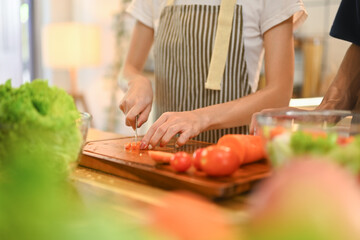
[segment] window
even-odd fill
[[[32,36],[32,23],[31,19],[32,13],[32,0],[1,0],[0,3],[0,83],[4,83],[8,79],[12,79],[13,86],[18,86],[23,83],[31,80],[34,74],[32,63]]]

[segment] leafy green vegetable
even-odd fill
[[[314,136],[313,134],[301,131],[298,131],[293,133],[290,141],[290,145],[293,150],[295,154],[301,154],[305,153],[310,154],[323,154],[327,153],[335,147],[337,146],[336,139],[337,141],[337,134],[333,133],[330,133],[325,136]]]
[[[353,142],[347,144],[343,146],[339,146],[333,149],[326,155],[331,158],[336,162],[347,168],[352,172],[356,174],[360,173],[360,136],[356,136]]]
[[[352,142],[345,144],[339,144],[338,141],[339,136],[335,133],[319,134],[303,131],[298,131],[291,133],[287,132],[274,137],[274,139],[267,144],[267,151],[271,161],[274,166],[279,166],[288,161],[294,156],[307,155],[311,155],[320,156],[324,159],[328,159],[337,163],[345,167],[357,175],[360,171],[360,135],[356,136]]]
[[[275,166],[279,166],[283,164],[285,162],[290,159],[290,157],[294,155],[294,151],[291,148],[289,143],[290,141],[290,135],[289,133],[285,133],[274,137],[272,141],[267,144],[267,151],[271,160],[273,165]]]
[[[46,81],[36,80],[31,83],[27,83],[18,88],[12,88],[9,80],[4,85],[0,85],[0,161],[12,159],[14,154],[28,156],[37,156],[40,154],[48,156],[52,156],[51,166],[58,165],[60,171],[64,171],[60,165],[65,166],[63,162],[70,162],[76,160],[79,152],[82,136],[76,125],[76,121],[79,117],[79,113],[71,96],[67,94],[64,90],[54,87],[49,87]]]
[[[131,224],[122,216],[117,216],[110,214],[110,210],[94,206],[88,207],[83,205],[82,200],[68,179],[69,163],[77,160],[82,139],[81,134],[76,125],[76,120],[80,116],[71,97],[64,91],[55,87],[49,87],[46,81],[37,80],[31,83],[25,84],[18,88],[12,88],[10,80],[0,87],[0,214],[0,239],[122,239],[147,239],[152,238],[143,231],[139,231],[138,225]]]

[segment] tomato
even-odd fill
[[[134,150],[140,150],[140,146],[141,142],[139,141],[137,142],[131,142],[131,149]]]
[[[286,133],[286,129],[284,127],[280,126],[277,126],[273,128],[270,131],[270,139],[272,139],[277,136],[284,133],[285,131]]]
[[[126,144],[125,142],[124,148],[127,150],[131,149],[131,142],[127,142]]]
[[[192,158],[188,153],[184,152],[178,152],[174,154],[170,161],[170,164],[175,171],[179,172],[183,172],[187,171],[190,167],[192,163]]]
[[[350,143],[354,141],[354,137],[352,136],[346,137],[342,136],[338,136],[337,140],[337,144],[341,145],[345,145]]]
[[[174,155],[174,153],[171,153],[159,151],[154,151],[148,150],[150,151],[147,151],[149,155],[155,162],[160,163],[169,163],[171,159]]]
[[[238,168],[240,166],[240,162],[238,157],[236,153],[228,147],[224,146],[220,146],[214,145],[216,146],[211,146],[204,149],[201,155],[201,167],[204,172],[208,175],[217,177],[224,176],[228,176],[235,172]]]
[[[199,171],[202,171],[201,164],[201,155],[204,149],[205,148],[200,148],[198,149],[194,152],[192,158],[193,156],[193,164],[195,168]]]

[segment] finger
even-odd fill
[[[140,115],[143,110],[144,110],[144,106],[140,105],[135,105],[135,106],[131,108],[128,112],[126,116],[126,120],[129,121],[130,125],[133,129],[135,129],[136,121],[136,116]],[[138,125],[139,127],[139,124]]]
[[[149,145],[151,145],[153,147],[157,146],[160,141],[165,133],[166,133],[167,129],[167,128],[166,124],[162,124],[164,125],[159,126],[151,137],[149,141]]]
[[[147,148],[150,142],[150,141],[157,130],[161,125],[167,121],[167,115],[163,114],[164,115],[161,115],[159,119],[152,125],[146,133],[142,140],[141,147],[139,148],[143,149]],[[152,145],[153,147],[156,145]]]
[[[120,102],[120,103],[119,107],[121,111],[125,114],[127,114],[128,104],[128,100],[127,102],[125,97],[123,97],[123,98]]]
[[[187,130],[182,133],[180,135],[175,144],[175,145],[179,147],[184,145],[191,137],[193,137],[190,130]]]
[[[180,129],[179,125],[175,124],[176,125],[170,125],[167,129],[166,133],[163,136],[160,141],[160,146],[166,146],[170,141],[177,133],[181,132],[181,127]]]
[[[141,127],[148,119],[149,115],[151,111],[151,105],[148,105],[143,112],[141,112],[138,118],[138,127]]]
[[[126,116],[126,125],[129,126],[131,126],[134,130],[135,128],[135,120],[136,122],[135,117],[137,116],[133,116],[128,113]]]
[[[125,108],[123,104],[121,104],[120,103],[119,108],[124,114],[125,112],[124,108],[125,110]]]

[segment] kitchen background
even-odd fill
[[[65,89],[76,96],[78,106],[80,110],[88,110],[93,116],[93,127],[126,135],[133,134],[132,129],[124,125],[124,116],[117,107],[124,93],[126,86],[119,73],[126,53],[134,20],[124,12],[130,0],[0,0],[0,84],[11,78],[13,85],[17,86],[32,79],[38,78],[47,79],[51,84]],[[294,99],[301,98],[312,98],[314,104],[320,101],[329,84],[334,77],[349,44],[345,42],[329,37],[330,28],[341,0],[303,0],[309,15],[307,21],[294,34],[296,41]],[[69,22],[85,24],[92,27],[95,41],[91,41],[87,37],[79,43],[78,48],[85,46],[92,46],[94,61],[90,64],[78,62],[72,66],[55,64],[45,55],[43,50],[51,45],[44,29],[64,22]],[[146,65],[146,73],[152,78],[153,63],[151,56]],[[66,36],[70,35],[65,32],[54,40],[61,44],[65,42]],[[146,131],[153,119],[149,120],[140,130],[141,135]],[[265,81],[261,76],[261,82]]]

